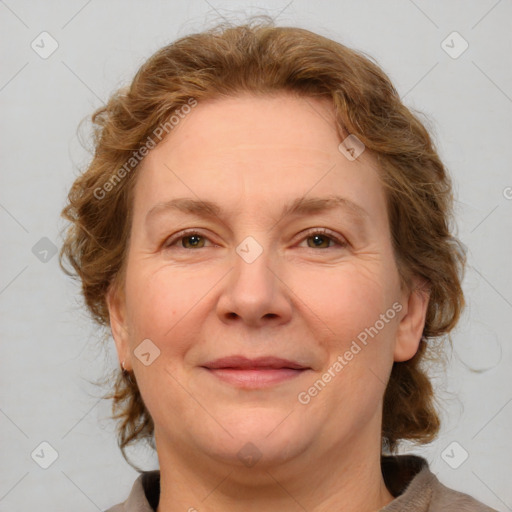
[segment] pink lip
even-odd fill
[[[210,369],[222,369],[226,368],[233,369],[280,369],[287,368],[296,370],[305,369],[307,368],[297,362],[271,356],[265,356],[254,359],[250,359],[244,356],[240,356],[229,356],[205,363],[203,366]]]
[[[211,373],[221,380],[236,386],[246,388],[258,388],[265,387],[285,381],[296,377],[309,368],[307,368],[296,362],[279,358],[269,356],[255,359],[249,359],[243,356],[230,356],[206,363],[203,367],[210,371]]]

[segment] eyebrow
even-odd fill
[[[294,216],[317,214],[335,209],[343,209],[356,223],[362,227],[369,216],[365,209],[356,203],[346,198],[335,195],[325,197],[297,198],[283,207],[278,222],[287,217]],[[171,200],[159,203],[153,206],[148,212],[146,216],[146,223],[155,216],[165,212],[176,211],[205,218],[212,218],[216,217],[222,219],[223,211],[221,207],[214,202],[206,200],[197,200],[189,198],[176,198]]]

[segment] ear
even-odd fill
[[[127,371],[132,369],[130,354],[130,350],[128,332],[126,321],[126,310],[124,297],[124,293],[115,284],[111,284],[106,295],[106,300],[109,312],[110,325],[113,338],[115,342],[120,364],[124,361],[124,366]]]
[[[410,360],[417,352],[422,335],[425,323],[430,294],[430,288],[426,280],[422,278],[416,277],[413,280],[412,288],[408,291],[404,291],[402,303],[403,306],[402,315],[397,331],[394,352],[394,361],[398,362]]]

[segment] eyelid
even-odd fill
[[[315,234],[320,234],[325,236],[336,242],[337,245],[341,247],[345,247],[349,245],[348,241],[343,237],[335,232],[327,228],[310,228],[304,232],[299,236],[301,236],[300,241],[302,241],[311,236]],[[309,249],[314,249],[313,247]],[[320,250],[325,250],[324,248]]]
[[[196,234],[207,240],[211,241],[209,237],[203,234],[201,229],[197,228],[189,228],[182,231],[176,233],[164,239],[161,245],[164,249],[171,246],[183,238]]]
[[[345,238],[328,228],[314,227],[315,228],[310,228],[300,234],[299,242],[303,241],[314,234],[320,234],[326,236],[336,243],[337,246],[342,247],[346,247],[350,244]],[[161,245],[164,249],[170,247],[178,241],[188,236],[195,234],[199,235],[206,240],[212,241],[209,237],[203,234],[201,229],[197,228],[188,228],[166,238]],[[308,249],[314,249],[316,248],[308,247]],[[323,251],[327,249],[319,249]],[[187,250],[189,249],[181,248]]]

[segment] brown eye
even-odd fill
[[[199,247],[203,247],[204,245],[204,239],[201,235],[195,234],[191,235],[188,235],[180,238],[179,240],[181,240],[183,248],[190,248],[186,246],[186,242],[189,242],[190,247],[196,248]],[[202,241],[203,245],[200,245]]]
[[[324,228],[320,229],[316,228],[311,230],[303,240],[307,240],[308,248],[318,249],[329,249],[334,247],[332,246],[345,247],[349,244],[340,237],[334,233]]]
[[[204,248],[206,240],[210,240],[208,238],[200,234],[197,231],[191,230],[189,231],[181,232],[173,236],[167,240],[164,244],[164,248],[170,248],[176,246],[177,249],[197,249]]]
[[[325,248],[329,247],[329,242],[333,240],[329,237],[325,235],[320,234],[317,234],[310,236],[306,239],[308,240],[312,240],[314,245],[308,244],[309,247],[314,248]]]

